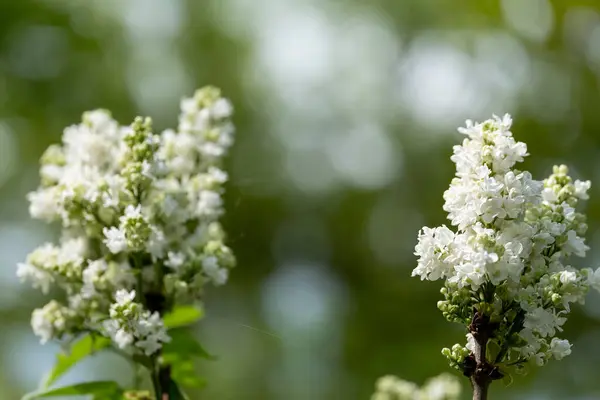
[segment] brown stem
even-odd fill
[[[483,383],[477,383],[475,379],[472,377],[471,381],[473,388],[473,400],[487,400],[488,396],[488,390],[490,382],[490,381]]]
[[[473,400],[487,400],[488,390],[492,380],[489,374],[489,365],[486,360],[486,349],[488,338],[484,335],[479,335],[479,338],[475,338],[475,346],[474,355],[476,363],[476,367],[474,373],[470,377],[473,390]]]
[[[475,311],[472,322],[469,327],[470,332],[473,336],[475,340],[474,348],[471,360],[474,367],[468,375],[471,381],[473,392],[473,400],[487,400],[489,387],[492,381],[502,377],[501,372],[486,360],[486,352],[488,340],[492,335],[494,330],[494,326],[490,321],[488,317]]]

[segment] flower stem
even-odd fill
[[[473,400],[487,400],[488,396],[488,392],[489,384],[491,382],[483,383],[476,383],[475,379],[473,378],[472,377],[473,393]]]
[[[170,366],[161,366],[158,371],[158,380],[160,385],[161,391],[161,396],[162,396],[160,400],[170,400],[171,386],[171,371]]]
[[[154,357],[154,366],[152,374],[152,381],[157,400],[171,400],[171,389],[172,385],[171,370],[170,365],[160,365],[161,352],[159,351]],[[157,312],[163,315],[167,307],[166,300],[162,294],[156,293],[147,293],[145,298],[148,309],[152,312]]]
[[[468,376],[469,376],[473,390],[473,400],[487,400],[489,387],[492,381],[503,377],[497,368],[486,359],[486,354],[487,344],[494,331],[494,324],[492,324],[487,316],[475,311],[472,321],[469,327],[470,332],[475,340],[471,361],[474,365],[474,367]]]
[[[476,363],[476,370],[470,378],[473,389],[473,400],[487,400],[488,396],[488,390],[492,380],[489,376],[486,366],[488,365],[485,355],[488,338],[486,337],[479,337],[481,338],[476,338],[474,354]]]
[[[153,388],[155,394],[156,400],[162,400],[162,393],[161,384],[159,378],[159,374],[155,371],[153,371],[151,375]]]

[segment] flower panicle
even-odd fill
[[[41,157],[41,187],[28,195],[31,217],[62,225],[62,235],[58,244],[46,244],[33,251],[17,269],[18,276],[46,293],[54,286],[67,293],[67,305],[53,301],[33,312],[32,327],[42,341],[67,338],[85,330],[110,337],[117,347],[149,356],[156,353],[169,338],[161,317],[162,310],[150,309],[148,297],[160,292],[169,305],[199,301],[205,284],[223,285],[235,263],[235,257],[225,242],[225,233],[219,221],[224,212],[223,195],[228,176],[222,168],[223,160],[234,141],[234,129],[231,119],[233,108],[215,87],[200,88],[191,98],[182,99],[178,128],[154,133],[151,118],[137,117],[130,125],[120,126],[106,109],[84,112],[81,123],[65,128],[61,144],[51,145]]]
[[[512,119],[508,115],[477,123],[467,120],[466,127],[459,129],[466,137],[461,144],[454,147],[451,159],[456,165],[456,174],[444,196],[444,207],[453,230],[445,225],[433,228],[425,227],[420,231],[415,251],[418,262],[411,275],[430,280],[444,279],[443,299],[437,306],[449,321],[465,324],[468,332],[466,345],[444,350],[445,355],[453,366],[465,372],[465,355],[475,353],[475,342],[483,342],[492,364],[509,371],[529,363],[544,365],[550,358],[559,360],[572,352],[568,340],[558,338],[573,303],[583,303],[589,288],[600,289],[600,270],[573,268],[569,262],[570,257],[584,257],[589,248],[585,243],[586,216],[576,209],[582,200],[587,200],[591,182],[571,179],[567,166],[555,166],[551,175],[543,181],[534,180],[529,172],[516,169],[528,154],[526,144],[515,140],[511,131]],[[483,334],[474,330],[474,319],[486,322],[485,340],[474,338]]]

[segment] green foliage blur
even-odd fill
[[[0,0],[0,399],[12,400],[35,388],[52,365],[57,345],[40,346],[29,328],[29,312],[45,303],[42,295],[17,282],[15,267],[31,249],[56,235],[58,230],[29,219],[25,195],[38,185],[38,159],[47,145],[59,141],[64,127],[77,122],[85,109],[108,108],[123,125],[138,115],[151,115],[158,130],[176,125],[179,100],[205,84],[220,86],[236,107],[237,142],[228,160],[231,180],[228,190],[226,227],[239,264],[227,286],[207,292],[206,316],[196,333],[207,350],[219,359],[198,365],[208,386],[192,392],[192,399],[367,400],[379,375],[393,374],[418,383],[449,369],[439,350],[464,339],[464,330],[446,322],[436,308],[440,284],[409,278],[416,261],[412,253],[418,229],[445,223],[441,197],[453,174],[451,147],[462,139],[455,129],[468,118],[479,120],[507,112],[515,117],[514,136],[528,144],[531,155],[524,165],[540,180],[551,172],[552,163],[568,163],[577,178],[592,179],[591,199],[588,203],[590,254],[581,265],[599,267],[600,253],[600,3],[596,0],[372,0]],[[562,335],[574,343],[572,356],[516,380],[508,388],[497,382],[492,388],[493,399],[600,399],[600,295],[591,295],[586,306],[577,308]],[[130,386],[134,379],[130,366],[111,354],[102,354],[74,369],[61,383],[111,379]]]

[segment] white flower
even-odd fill
[[[121,199],[122,194],[125,189],[125,181],[122,176],[116,175],[107,175],[104,179],[106,186],[105,190],[102,194],[102,202],[103,207],[108,208],[115,208],[119,206]]]
[[[458,380],[455,376],[448,374],[442,374],[438,376],[430,379],[420,388],[415,383],[403,380],[391,375],[385,376],[378,379],[376,383],[376,392],[372,395],[371,400],[459,400],[461,393],[461,386]]]
[[[474,336],[470,333],[469,333],[466,335],[467,339],[467,343],[465,347],[472,352],[475,352],[476,344],[476,342]]]
[[[548,349],[555,345],[559,359],[567,344],[554,341],[556,332],[562,330],[572,303],[583,303],[589,287],[600,289],[600,270],[577,270],[567,265],[567,257],[572,255],[583,257],[588,249],[583,236],[587,228],[584,215],[576,210],[579,201],[587,198],[590,182],[572,181],[566,166],[555,166],[552,175],[543,181],[535,181],[529,172],[515,168],[528,155],[526,144],[514,140],[510,130],[512,121],[508,115],[478,123],[469,121],[459,131],[467,136],[460,145],[454,147],[451,159],[456,165],[456,173],[444,195],[444,209],[456,231],[452,231],[445,226],[421,229],[415,251],[419,261],[411,275],[431,280],[444,279],[443,300],[437,304],[449,321],[462,321],[484,316],[498,323],[489,337],[501,343],[511,343],[511,334],[516,333],[525,341],[511,346],[499,362],[515,362],[515,354],[520,354],[520,360],[532,360],[542,366],[548,361]],[[473,332],[468,332],[466,345],[443,350],[452,365],[461,368],[465,357],[463,350],[474,352],[475,346]]]
[[[86,255],[88,246],[87,241],[85,238],[80,237],[78,238],[63,240],[63,242],[59,252],[57,261],[61,264],[68,264],[79,265],[83,263]]]
[[[228,174],[224,171],[218,168],[214,167],[210,167],[208,171],[208,173],[214,181],[221,184],[226,182],[228,178]]]
[[[384,393],[390,396],[393,396],[404,399],[411,399],[418,395],[419,391],[419,387],[414,383],[399,379],[394,376],[384,376],[377,381],[376,386],[378,392]]]
[[[49,319],[44,309],[37,309],[33,311],[31,320],[31,324],[35,335],[40,337],[40,342],[43,344],[53,338],[54,334],[54,327],[53,323]]]
[[[153,259],[158,259],[164,256],[165,249],[168,243],[165,235],[163,231],[156,227],[153,227],[152,231],[149,238],[147,245],[147,252],[151,255]]]
[[[542,337],[553,336],[557,330],[562,331],[561,327],[567,319],[561,317],[551,311],[540,307],[532,310],[527,313],[525,318],[524,327],[530,329],[535,332],[539,333]]]
[[[207,142],[209,143],[205,143],[200,146],[200,151],[204,156],[214,158],[218,158],[222,157],[225,153],[225,149],[220,145],[215,143]]]
[[[441,374],[439,376],[429,379],[421,389],[422,395],[421,399],[426,400],[448,400],[459,399],[462,392],[461,384],[455,376],[448,374]]]
[[[204,273],[213,281],[215,285],[222,285],[226,282],[228,277],[228,273],[227,269],[219,267],[217,258],[213,256],[205,258],[202,263]]]
[[[166,262],[165,260],[165,265],[175,270],[176,270],[184,264],[186,260],[185,254],[184,254],[180,252],[168,252],[168,258]]]
[[[61,145],[51,145],[41,158],[40,174],[42,182],[39,188],[28,195],[31,216],[50,222],[60,222],[62,233],[59,245],[46,244],[35,250],[17,268],[17,276],[47,293],[53,285],[65,292],[67,307],[53,301],[33,314],[32,326],[43,341],[88,331],[111,338],[115,345],[134,355],[155,355],[169,339],[160,315],[179,302],[189,303],[199,299],[206,283],[224,284],[235,261],[232,252],[224,243],[225,233],[218,220],[224,214],[223,195],[228,175],[222,170],[223,158],[233,144],[234,128],[230,120],[233,108],[230,102],[222,97],[218,88],[207,87],[197,91],[192,98],[182,100],[178,126],[161,134],[153,132],[150,118],[137,117],[131,125],[120,126],[107,111],[99,110],[84,113],[81,123],[67,127],[64,131]],[[146,305],[151,294],[161,293],[165,298],[164,307],[152,314]]]
[[[537,366],[543,366],[546,362],[546,354],[542,353],[537,353],[532,356],[532,357],[534,361]]]
[[[124,289],[119,289],[115,294],[115,298],[116,304],[121,305],[126,305],[134,301],[136,295],[136,291],[134,290],[128,291]]]
[[[137,341],[135,346],[143,350],[145,355],[149,356],[156,352],[162,348],[162,343],[160,340],[160,338],[154,335],[150,335],[145,338]]]
[[[588,278],[588,282],[590,286],[599,291],[600,291],[600,268],[594,271],[590,270],[589,271]]]
[[[51,274],[46,271],[27,263],[19,263],[17,269],[17,276],[23,281],[31,281],[33,288],[40,288],[43,293],[46,294],[49,292],[50,287],[54,280]]]
[[[124,231],[116,227],[112,227],[110,228],[104,228],[103,231],[105,237],[104,244],[108,247],[111,252],[116,254],[125,251],[127,248],[127,242]]]
[[[128,205],[125,210],[125,213],[123,217],[121,217],[123,222],[124,221],[141,218],[142,216],[141,210],[141,206],[139,205],[135,206],[131,205]]]
[[[211,113],[214,118],[218,119],[222,119],[230,117],[233,111],[233,107],[230,102],[226,99],[220,98],[222,99],[217,100],[211,109]]]
[[[445,226],[433,229],[425,227],[419,232],[419,241],[415,248],[415,255],[419,256],[418,266],[412,271],[412,276],[419,276],[423,279],[436,280],[447,275],[453,266],[445,261],[449,253],[449,247],[452,243],[454,239],[454,233]]]
[[[563,212],[562,212],[564,216],[566,221],[573,221],[575,218],[576,214],[575,209],[565,202],[564,201],[561,205]]]
[[[83,286],[81,290],[83,298],[90,298],[97,293],[96,289],[99,282],[100,278],[108,269],[108,265],[106,261],[102,259],[98,260],[95,260],[89,263],[87,267],[83,272],[82,277],[83,282]]]
[[[193,98],[183,98],[180,103],[180,107],[181,111],[187,114],[192,114],[198,111],[198,106],[197,101]]]
[[[83,118],[85,123],[89,124],[90,127],[96,132],[110,138],[115,135],[118,134],[117,130],[117,126],[116,122],[112,118],[110,112],[106,110],[98,109],[100,110],[96,110],[85,112]]]
[[[573,284],[577,282],[578,280],[577,274],[573,271],[565,271],[567,270],[559,272],[559,276],[560,282],[566,285],[569,284]]]
[[[43,344],[56,337],[60,337],[68,332],[71,324],[71,320],[74,316],[74,312],[57,302],[52,300],[42,308],[33,311],[31,321],[32,328],[35,334],[40,337],[41,344]]]
[[[553,356],[556,360],[560,360],[566,356],[571,355],[571,350],[572,344],[568,340],[553,338],[550,344],[550,350]]]
[[[123,329],[122,328],[117,330],[114,336],[115,343],[117,344],[119,348],[124,349],[128,347],[134,340],[134,338],[132,334],[127,332]]]
[[[589,198],[588,191],[591,187],[591,181],[584,181],[576,180],[574,184],[575,190],[575,196],[580,199],[583,200],[588,200]]]
[[[162,210],[166,217],[171,217],[175,216],[177,211],[180,206],[179,202],[172,196],[168,195],[167,195],[162,205]]]
[[[220,195],[214,191],[206,190],[202,190],[200,194],[197,206],[196,213],[200,215],[212,216],[217,215],[221,212],[223,202]]]
[[[567,232],[567,241],[562,249],[566,256],[572,253],[580,257],[585,257],[585,254],[589,248],[585,243],[584,239],[578,236],[576,232],[572,230]]]
[[[47,189],[42,189],[29,193],[27,197],[30,202],[29,212],[32,217],[44,220],[49,222],[54,220],[61,214],[61,210],[58,196],[59,192],[55,189],[49,188]]]
[[[543,189],[542,194],[542,200],[548,203],[552,204],[557,202],[558,198],[557,193],[551,188],[547,187]]]
[[[168,335],[159,314],[155,312],[144,319],[140,319],[137,325],[137,336],[142,338],[136,342],[136,346],[143,350],[145,354],[149,356],[157,351],[161,348],[163,343],[168,343],[171,339]]]
[[[104,321],[103,327],[105,331],[114,341],[120,348],[124,349],[133,345],[143,351],[145,355],[149,356],[155,353],[162,348],[162,344],[171,340],[167,333],[162,320],[158,312],[151,313],[147,310],[144,310],[141,305],[134,302],[135,295],[135,291],[128,292],[125,290],[119,290],[115,295],[115,303],[111,306],[110,315],[111,319]]]

